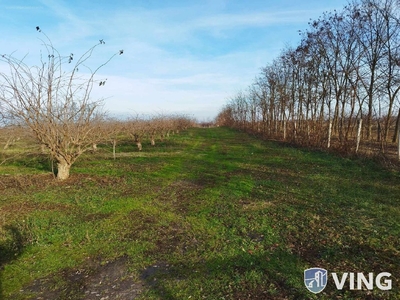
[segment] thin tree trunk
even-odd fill
[[[400,125],[400,107],[399,110],[396,122],[394,135],[393,136],[392,142],[395,143],[397,141],[398,133]]]
[[[399,128],[397,133],[398,137],[398,158],[400,161],[400,128]]]
[[[113,158],[115,161],[116,157],[116,147],[117,141],[115,139],[112,141],[113,147]]]
[[[393,102],[390,98],[389,105],[389,107],[387,116],[385,122],[384,134],[383,138],[385,142],[387,141],[389,133],[390,127],[390,120],[392,116],[392,110]]]
[[[332,125],[332,121],[329,122],[328,135],[328,141],[327,148],[330,148],[331,142]]]
[[[286,140],[286,137],[287,123],[285,118],[283,122],[284,123],[283,126],[283,139]]]
[[[360,118],[359,123],[357,135],[357,140],[356,151],[355,150],[356,154],[358,152],[361,136],[362,122],[362,118],[361,120]]]
[[[380,142],[381,140],[381,134],[382,132],[381,127],[381,123],[379,118],[377,121],[377,126],[378,124],[377,129],[377,141]]]
[[[294,122],[294,126],[293,133],[294,141],[296,141],[297,131],[297,125],[295,120]]]
[[[369,87],[368,92],[368,105],[367,124],[367,138],[369,141],[372,137],[372,116],[374,99],[373,90],[374,92],[375,76],[375,68],[376,64],[374,61],[373,64],[371,68],[371,75]]]

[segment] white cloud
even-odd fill
[[[288,11],[266,12],[254,12],[243,14],[219,14],[208,17],[198,19],[193,22],[194,28],[223,28],[227,29],[241,27],[263,27],[271,25],[284,23],[285,24],[292,23],[296,23],[302,20],[304,16],[309,11],[300,10],[296,11]]]
[[[184,58],[171,57],[161,63],[160,67],[168,71],[156,73],[145,73],[144,69],[140,70],[134,69],[138,66],[132,66],[133,72],[137,70],[137,75],[121,76],[114,75],[110,76],[105,73],[99,74],[99,77],[108,79],[105,87],[95,87],[92,95],[95,99],[111,97],[105,100],[107,110],[114,113],[131,112],[140,112],[149,113],[159,111],[167,111],[171,112],[178,111],[192,112],[196,117],[207,118],[215,116],[228,98],[238,91],[247,87],[258,73],[261,66],[260,61],[262,56],[268,61],[268,52],[259,50],[250,55],[246,52],[229,54],[206,61]],[[123,64],[123,57],[119,63]],[[233,65],[232,61],[238,62]]]
[[[112,2],[106,6],[87,2],[69,2],[62,0],[39,0],[43,6],[38,17],[43,19],[43,24],[32,24],[32,31],[36,25],[40,25],[62,55],[73,52],[76,58],[101,38],[107,43],[96,49],[91,60],[94,65],[99,65],[120,49],[124,49],[124,55],[116,57],[99,71],[98,78],[108,78],[105,87],[94,87],[92,97],[97,98],[105,97],[107,110],[118,112],[191,111],[195,114],[203,116],[214,116],[226,100],[238,91],[247,87],[259,73],[259,69],[276,57],[289,38],[282,36],[276,38],[277,25],[287,26],[304,22],[316,15],[320,14],[320,10],[297,9],[284,10],[268,9],[264,3],[258,11],[254,6],[243,11],[237,9],[227,13],[225,9],[230,3],[224,0],[208,0],[208,4],[187,2],[180,6],[152,9],[136,7],[134,1]],[[30,52],[29,58],[39,54],[37,36],[5,31],[4,37],[8,42],[0,51],[7,50],[6,54],[18,48],[18,55]],[[9,5],[9,9],[26,10],[35,8],[36,3],[30,5]],[[239,32],[244,29],[250,29],[244,46]],[[206,54],[201,52],[203,48],[210,51]],[[225,39],[232,42],[225,45]]]

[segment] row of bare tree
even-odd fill
[[[86,135],[84,139],[80,139],[82,130],[77,129],[86,125],[77,123],[69,127],[70,130],[60,129],[58,125],[52,127],[48,124],[47,131],[55,133],[52,135],[48,135],[45,141],[27,126],[11,125],[0,127],[0,166],[8,160],[13,158],[22,156],[28,153],[37,153],[38,149],[43,153],[49,154],[51,160],[55,162],[57,166],[57,179],[62,180],[69,178],[71,167],[78,158],[87,151],[96,152],[99,145],[112,145],[113,158],[116,159],[117,145],[122,141],[130,141],[137,146],[138,151],[142,151],[142,143],[146,142],[151,146],[155,146],[157,141],[163,141],[170,136],[195,125],[195,121],[183,115],[162,115],[153,117],[138,117],[127,120],[110,119],[104,118],[91,123],[85,130]]]
[[[140,151],[142,147],[141,143],[144,136],[148,135],[154,146],[157,133],[162,138],[169,134],[171,130],[178,131],[190,126],[191,122],[188,118],[180,116],[158,117],[121,122],[108,120],[102,108],[103,101],[90,99],[93,87],[104,85],[105,81],[101,79],[95,79],[98,70],[110,62],[115,56],[123,54],[123,50],[118,51],[106,60],[99,66],[92,66],[90,60],[96,48],[104,44],[102,40],[79,57],[70,54],[63,56],[56,50],[51,41],[40,28],[36,27],[37,31],[44,36],[43,45],[45,49],[42,53],[39,63],[33,66],[28,65],[24,60],[5,54],[0,56],[0,65],[3,71],[5,66],[9,70],[0,72],[0,129],[15,132],[19,130],[29,131],[36,140],[42,146],[42,150],[48,152],[57,167],[57,179],[63,180],[69,177],[71,167],[78,157],[88,150],[95,150],[99,143],[110,141],[114,144],[114,158],[116,142],[121,135],[126,134],[132,136]],[[11,137],[3,148],[8,148],[15,138]]]
[[[279,57],[262,69],[262,72],[246,92],[240,92],[232,98],[221,111],[217,118],[218,123],[260,133],[265,136],[289,140],[318,147],[330,147],[331,145],[349,150],[357,147],[357,140],[365,143],[375,141],[379,146],[379,151],[384,151],[391,143],[395,143],[398,137],[400,117],[399,102],[400,80],[400,2],[396,0],[361,0],[350,3],[340,11],[326,12],[320,18],[309,23],[309,29],[299,33],[302,37],[300,44],[295,48],[284,49]]]
[[[124,140],[128,137],[136,144],[139,151],[142,151],[142,144],[144,140],[147,140],[151,146],[155,146],[157,140],[162,141],[170,136],[170,134],[176,134],[183,130],[195,126],[196,121],[184,115],[160,115],[162,116],[135,118],[126,121],[116,120],[112,120],[106,121],[101,124],[101,129],[99,129],[103,134],[103,138],[99,143],[110,142],[113,147],[113,157],[116,158],[116,146],[119,140]],[[92,145],[93,150],[96,150],[98,144],[94,143]]]

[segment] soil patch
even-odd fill
[[[55,179],[51,173],[45,173],[47,174],[12,175],[0,175],[0,191],[9,191],[13,189],[26,192],[25,189],[29,188],[44,189],[50,186],[63,186],[67,188],[71,186],[81,186],[90,181],[95,183],[101,186],[115,186],[123,182],[124,178],[119,177],[99,176],[95,176],[88,174],[71,174],[69,178],[65,180],[61,181]]]
[[[192,181],[188,180],[179,180],[174,182],[164,189],[161,192],[158,196],[158,199],[164,203],[170,203],[175,210],[179,212],[184,214],[189,211],[191,206],[196,206],[196,198],[197,194],[201,192],[203,186],[197,182]]]
[[[145,284],[142,279],[136,280],[132,274],[128,269],[128,257],[121,257],[103,265],[98,262],[89,262],[86,267],[75,269],[68,269],[63,271],[58,274],[49,276],[48,277],[36,280],[30,285],[21,290],[22,294],[34,296],[30,299],[78,299],[93,300],[97,299],[102,300],[111,299],[136,299],[143,291]]]

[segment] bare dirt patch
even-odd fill
[[[184,180],[179,180],[174,182],[161,191],[157,198],[164,203],[170,203],[173,208],[177,211],[181,213],[186,213],[190,210],[190,206],[195,205],[196,199],[196,195],[201,192],[203,187],[200,183],[196,181]]]
[[[90,261],[86,266],[75,269],[68,269],[63,271],[58,274],[49,276],[48,277],[36,280],[30,285],[21,290],[22,294],[34,296],[29,299],[82,299],[89,300],[136,299],[143,291],[145,287],[145,282],[141,279],[136,279],[128,269],[128,257],[121,257],[113,261],[101,264],[97,261]]]
[[[43,300],[54,299],[98,300],[112,300],[116,299],[127,300],[137,299],[146,289],[156,289],[161,296],[165,293],[161,285],[159,285],[159,279],[173,272],[173,267],[165,262],[158,262],[147,267],[140,272],[139,276],[135,276],[128,270],[129,262],[129,258],[124,256],[113,261],[102,264],[98,260],[93,260],[89,262],[83,267],[72,269],[68,269],[53,275],[33,281],[30,285],[21,290],[19,296],[27,297],[29,299]],[[10,299],[17,296],[14,294]]]
[[[122,182],[123,178],[119,177],[99,176],[95,176],[88,174],[73,174],[67,179],[62,181],[56,180],[52,173],[47,173],[46,174],[42,174],[14,175],[0,175],[0,190],[1,192],[5,191],[9,192],[16,189],[16,190],[26,192],[26,189],[30,188],[34,188],[38,190],[44,189],[51,186],[59,186],[67,187],[75,186],[73,187],[81,186],[87,182],[90,181],[102,186],[113,186]]]
[[[55,182],[53,175],[50,173],[45,174],[39,174],[31,175],[33,174],[25,175],[19,175],[15,176],[7,175],[0,175],[0,191],[4,191],[12,189],[24,190],[27,188],[34,186],[39,188],[43,188],[47,186],[53,182]]]

